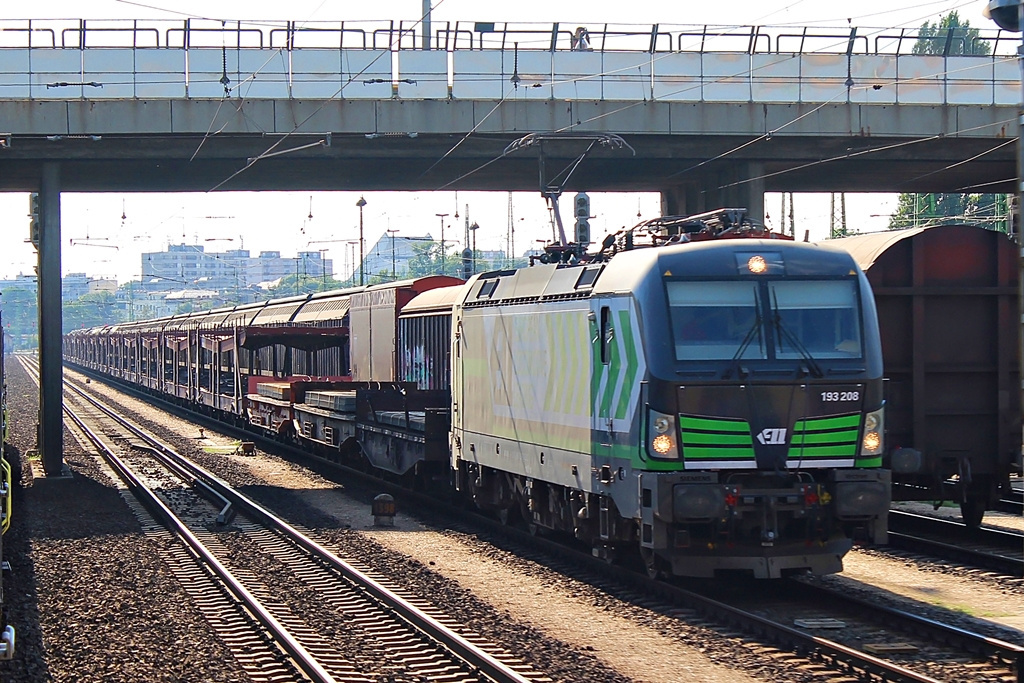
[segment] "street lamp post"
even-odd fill
[[[358,242],[357,240],[351,240],[346,242],[348,248],[346,252],[346,260],[349,265],[346,269],[349,274],[350,286],[354,286],[355,282],[355,249]]]
[[[471,236],[472,267],[471,274],[475,274],[477,257],[476,246],[476,232],[480,227],[477,222],[473,222],[469,227],[472,237]]]
[[[450,214],[446,213],[438,213],[434,214],[440,218],[440,231],[441,253],[441,274],[445,275],[445,249],[444,226],[444,219]]]
[[[359,254],[360,260],[359,264],[360,272],[360,286],[364,286],[365,282],[364,265],[364,245],[363,208],[367,203],[362,195],[357,202],[356,205],[359,209]]]
[[[320,256],[322,275],[322,280],[321,291],[326,291],[326,266],[325,255],[328,249],[323,248],[318,250]]]
[[[397,280],[396,273],[396,264],[395,241],[395,234],[400,230],[396,229],[392,229],[388,228],[387,231],[391,239],[392,247],[392,280],[393,282]]]

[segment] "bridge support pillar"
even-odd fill
[[[702,175],[699,180],[678,185],[662,190],[662,210],[664,215],[690,215],[725,207],[739,207],[748,209],[748,215],[753,222],[762,224],[764,219],[764,171],[763,164],[756,162],[743,162],[730,165],[716,172],[710,172]]]
[[[58,163],[44,163],[40,186],[40,230],[38,252],[38,263],[40,404],[38,445],[42,456],[44,471],[48,477],[64,475],[62,404],[62,317],[60,191],[60,168]]]

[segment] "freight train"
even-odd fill
[[[729,210],[687,219],[660,218],[607,238],[597,253],[554,247],[531,267],[476,274],[466,281],[436,276],[73,332],[65,337],[66,362],[133,384],[282,439],[295,440],[326,459],[364,464],[423,488],[452,489],[503,520],[525,522],[531,530],[571,535],[606,559],[638,558],[652,575],[707,577],[736,572],[760,578],[841,571],[843,557],[857,536],[884,543],[891,479],[883,465],[885,423],[880,336],[872,291],[864,274],[847,252],[785,239],[750,225],[739,210]]]

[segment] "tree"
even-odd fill
[[[973,194],[939,193],[926,194],[902,193],[899,197],[898,207],[890,219],[889,229],[893,230],[922,225],[934,225],[964,223],[981,225],[1004,232],[1009,232],[1009,213],[1007,196],[1002,194]],[[920,27],[918,39],[912,50],[913,54],[932,55],[991,55],[991,47],[988,42],[980,39],[978,29],[971,28],[968,21],[961,19],[955,10],[940,18],[937,24],[926,22]]]
[[[980,194],[936,193],[928,194],[902,193],[899,197],[899,201],[897,209],[890,218],[889,229],[894,230],[924,225],[971,224],[978,225],[1003,232],[1009,232],[1009,203],[1005,194]]]
[[[284,276],[269,293],[270,298],[277,298],[308,294],[312,292],[327,291],[345,288],[351,286],[350,281],[340,281],[333,278],[333,276],[300,274]],[[242,303],[249,302],[248,298],[243,301],[241,294],[234,303]],[[251,294],[247,289],[243,291],[247,298]]]
[[[5,330],[12,335],[14,343],[14,349],[25,349],[32,348],[38,345],[37,329],[38,319],[37,297],[36,292],[18,288],[4,289],[0,297],[0,306],[3,312],[2,322]]]
[[[447,248],[443,252],[440,242],[426,242],[414,243],[410,245],[414,254],[408,261],[408,276],[413,278],[444,273],[448,275],[457,275],[461,268],[461,255],[449,253]]]
[[[76,329],[87,328],[123,322],[125,318],[125,313],[120,307],[113,293],[104,291],[86,294],[76,300],[65,303],[62,308],[63,326],[64,333]]]
[[[926,21],[919,30],[918,39],[912,49],[913,54],[930,55],[991,55],[991,46],[987,41],[979,40],[979,30],[970,26],[969,21],[960,19],[958,12],[954,10],[940,18],[936,25]]]

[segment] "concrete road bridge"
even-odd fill
[[[60,471],[60,191],[355,190],[533,190],[562,182],[583,151],[594,148],[565,183],[566,191],[660,190],[667,213],[691,213],[725,205],[746,205],[754,216],[763,215],[764,191],[1013,191],[1019,87],[1015,35],[993,30],[970,36],[951,31],[923,37],[904,29],[589,25],[584,43],[577,26],[435,21],[425,41],[414,22],[215,22],[191,21],[0,21],[0,191],[41,191],[40,267],[43,454],[48,474]],[[530,133],[548,136],[538,144],[521,144]],[[929,54],[913,54],[916,44],[927,44]]]
[[[574,26],[435,21],[428,50],[414,24],[397,22],[334,23],[166,21],[0,21],[0,191],[38,187],[43,162],[60,163],[61,189],[79,191],[254,189],[538,190],[538,145],[502,156],[508,144],[528,133],[618,134],[635,150],[596,149],[571,179],[571,190],[662,190],[679,211],[697,210],[767,191],[948,191],[971,186],[1009,190],[1014,172],[1015,111],[1020,95],[1014,35],[993,30],[972,40],[950,31],[926,40],[936,54],[911,54],[919,36],[909,30],[589,25],[589,50],[573,49]],[[576,139],[545,143],[546,168],[558,169],[573,159],[588,143]]]

